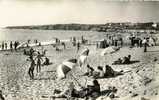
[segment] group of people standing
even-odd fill
[[[1,45],[0,44],[1,50],[6,50],[10,49],[12,52],[13,48],[15,50],[17,50],[17,47],[20,43],[17,41],[16,40],[13,44],[13,41],[9,41],[11,42],[9,43],[3,41]]]
[[[77,48],[77,52],[80,50],[81,44],[84,44],[88,41],[83,37],[85,36],[81,36],[81,39],[77,41],[77,38],[76,37],[72,37],[71,36],[70,41],[73,43],[71,44]]]
[[[123,38],[122,37],[112,36],[107,36],[107,38],[96,43],[96,48],[107,48],[109,46],[113,46],[120,47],[118,46],[122,47],[124,43],[123,40]]]
[[[30,77],[30,79],[34,79],[34,70],[36,66],[36,70],[38,74],[39,73],[41,72],[41,67],[44,63],[44,65],[49,65],[50,63],[48,58],[46,57],[45,56],[45,60],[43,64],[42,63],[43,59],[41,58],[46,55],[41,54],[38,50],[36,57],[34,57],[34,53],[35,51],[32,47],[29,52],[30,52],[29,55],[30,66],[28,72],[28,73]]]
[[[147,37],[142,38],[144,39],[133,37],[130,38],[131,42],[131,47],[135,47],[133,46],[137,45],[137,47],[144,47],[144,52],[147,52],[147,47],[150,46],[155,46],[156,44],[155,40],[151,37],[145,38]]]

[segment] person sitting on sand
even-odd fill
[[[90,96],[91,100],[95,100],[96,98],[100,96],[101,92],[100,90],[100,86],[99,82],[95,79],[94,81],[93,79],[93,83],[92,81],[93,85],[87,85],[87,88],[85,88],[78,93],[83,93],[83,97],[89,98]]]
[[[99,73],[98,75],[100,76],[97,76],[101,78],[104,77],[104,72],[102,66],[98,66],[97,69],[98,74]]]
[[[45,57],[45,61],[44,61],[43,65],[50,65],[50,61],[49,58]]]
[[[105,76],[114,76],[114,70],[110,67],[112,66],[106,65],[105,68]]]
[[[119,71],[113,71],[115,70],[110,67],[112,66],[106,65],[105,68],[105,72],[104,76],[107,77],[113,77],[117,75],[122,75],[122,72],[124,71],[117,72]]]
[[[122,64],[122,59],[120,58],[118,58],[118,60],[113,62],[113,64]]]
[[[98,78],[103,78],[104,76],[104,71],[102,66],[98,66],[96,71],[93,71],[93,76],[92,74],[93,78],[97,79]]]
[[[2,93],[2,90],[0,90],[0,100],[5,100],[5,99]]]
[[[83,75],[87,75],[88,77],[93,75],[94,70],[88,63],[87,65],[87,72]]]
[[[129,56],[123,58],[122,64],[129,64],[130,63],[131,55],[127,55]]]

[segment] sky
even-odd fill
[[[33,25],[54,24],[66,24],[71,23],[92,24],[103,24],[109,22],[147,22],[151,21],[155,22],[159,22],[159,2],[116,2],[112,2],[105,0],[0,0],[0,27],[12,26],[29,25]]]

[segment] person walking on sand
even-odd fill
[[[38,54],[36,58],[34,59],[37,59],[37,63],[36,70],[37,68],[37,73],[41,72],[41,61],[43,61],[42,57],[39,51]]]
[[[76,39],[77,38],[73,37],[73,46],[76,46]]]
[[[34,59],[32,58],[30,59],[31,61],[30,67],[28,73],[30,77],[30,79],[34,79],[34,69],[36,64],[35,63]]]
[[[7,51],[7,43],[5,43],[5,48]]]
[[[144,52],[147,52],[147,44],[148,46],[147,41],[145,37],[142,42],[144,46]]]
[[[13,48],[13,44],[11,40],[10,45],[10,49],[12,52]]]
[[[80,47],[80,43],[78,41],[77,46],[77,53],[79,51]]]
[[[15,52],[17,49],[17,42],[15,40],[14,45]]]
[[[4,50],[4,42],[2,42],[2,50]]]

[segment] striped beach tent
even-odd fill
[[[88,48],[84,50],[81,54],[79,58],[79,61],[80,67],[85,63],[87,58],[89,54],[89,49]]]
[[[63,61],[62,64],[60,64],[57,68],[56,73],[57,71],[57,77],[58,79],[62,79],[66,77],[66,74],[70,71],[76,66],[77,62],[77,60],[75,59],[68,59],[70,60]]]

